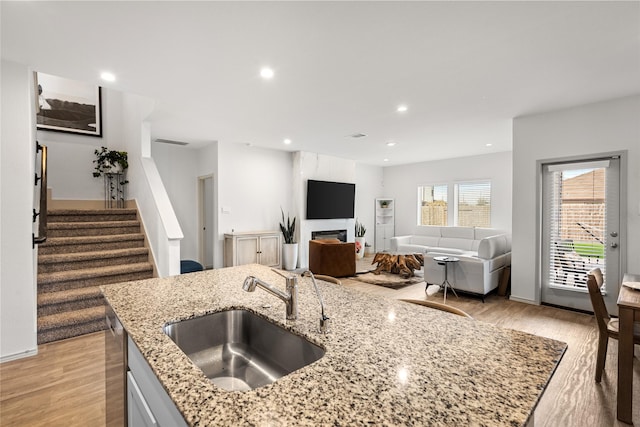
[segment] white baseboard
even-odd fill
[[[18,360],[23,358],[30,357],[34,356],[38,354],[37,347],[36,349],[28,350],[27,351],[5,356],[0,357],[0,364],[3,363],[11,361]]]
[[[518,302],[525,303],[533,305],[540,305],[540,303],[533,300],[522,298],[520,298],[516,296],[511,295],[509,298],[510,300]]]

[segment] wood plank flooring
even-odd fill
[[[65,426],[105,426],[104,357],[104,331],[90,334],[51,343],[40,345],[36,356],[0,364],[0,426]]]
[[[617,341],[610,340],[606,368],[601,384],[594,383],[597,332],[593,316],[549,307],[529,305],[511,301],[503,297],[491,296],[484,303],[479,299],[462,296],[458,298],[448,295],[448,303],[462,309],[478,320],[567,342],[568,349],[538,406],[535,415],[535,425],[549,427],[628,426],[617,421],[615,415],[615,404],[617,369]],[[104,382],[104,331],[92,334],[39,346],[39,355],[29,358],[0,364],[0,426],[104,426],[105,407]],[[343,278],[343,285],[368,293],[394,298],[425,299],[424,288],[420,283],[396,290]],[[640,365],[636,359],[634,366],[634,424],[640,426]],[[442,297],[441,292],[428,299],[441,302]]]

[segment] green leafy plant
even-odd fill
[[[360,222],[356,219],[355,226],[355,237],[364,237],[365,233],[366,233],[366,229],[362,223],[358,223]]]
[[[284,213],[281,207],[282,218],[282,222],[280,224],[280,229],[283,235],[285,243],[288,244],[296,243],[295,240],[295,235],[296,217],[293,218],[293,221],[290,220],[289,213],[287,216],[286,224],[285,222]]]
[[[114,166],[120,165],[123,171],[128,168],[128,153],[125,151],[110,150],[104,146],[100,149],[96,149],[94,153],[97,159],[92,162],[95,164],[94,172],[92,173],[94,177],[99,177],[111,171]]]

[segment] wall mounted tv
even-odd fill
[[[308,180],[307,187],[307,200],[306,219],[326,219],[349,218],[354,218],[355,192],[355,184],[312,180]]]

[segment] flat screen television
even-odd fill
[[[312,180],[308,180],[307,187],[307,200],[306,219],[327,219],[354,218],[355,192],[355,184]]]

